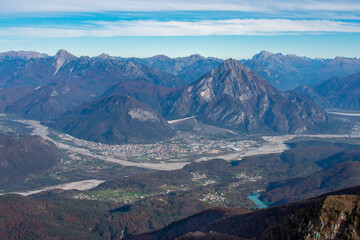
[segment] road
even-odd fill
[[[332,111],[326,113],[338,115],[349,116],[353,116],[360,117],[360,113],[351,113],[337,112],[330,112]]]
[[[172,124],[180,122],[191,119],[193,119],[197,116],[191,116],[193,117],[181,118],[183,119],[169,120],[168,123],[171,124]]]

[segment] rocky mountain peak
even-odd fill
[[[249,96],[255,94],[260,90],[268,89],[272,92],[276,91],[269,83],[250,70],[249,68],[245,66],[235,59],[228,59],[216,68],[210,72],[207,76],[205,76],[204,80],[213,82],[211,84],[214,88],[215,92],[219,92],[216,94],[224,94],[230,95],[237,98],[243,98],[245,93]]]
[[[312,127],[316,128],[317,124],[327,121],[323,111],[304,99],[292,92],[286,94],[281,92],[275,88],[265,80],[235,59],[228,59],[204,76],[186,88],[170,95],[164,113],[169,118],[179,118],[197,115],[197,120],[210,124],[243,131],[251,131],[255,130],[281,132],[289,132],[306,131]],[[289,108],[295,109],[289,112]]]
[[[254,55],[252,59],[254,61],[263,60],[273,56],[274,54],[270,52],[264,51],[264,50],[262,51],[258,54]]]
[[[170,60],[172,59],[165,55],[156,55],[154,56],[146,59],[150,60],[154,60],[163,61]]]
[[[194,54],[192,55],[191,55],[187,57],[182,58],[180,59],[187,60],[190,62],[195,62],[206,58],[204,57],[199,54]]]
[[[58,51],[54,57],[55,61],[55,63],[54,64],[56,69],[53,75],[57,75],[56,74],[63,65],[65,63],[72,60],[76,59],[76,57],[65,50],[63,49],[62,49]]]
[[[103,53],[96,57],[96,59],[106,60],[105,59],[111,58],[111,56],[107,54]]]
[[[227,69],[233,71],[243,71],[250,72],[251,70],[243,65],[238,60],[230,58],[230,59],[225,60],[219,67],[221,69]]]
[[[71,60],[76,58],[76,57],[65,50],[64,49],[60,49],[55,55],[54,57],[57,61],[58,59],[65,60]]]

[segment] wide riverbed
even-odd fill
[[[90,179],[91,180],[86,180],[74,182],[67,183],[58,185],[45,187],[40,189],[28,191],[19,192],[1,193],[0,195],[11,194],[17,194],[21,195],[26,196],[42,192],[56,189],[69,190],[80,190],[82,191],[91,189],[96,187],[106,181],[102,180]]]
[[[119,164],[125,166],[130,166],[149,169],[170,171],[183,168],[186,165],[191,163],[184,160],[183,162],[165,163],[149,163],[135,162],[108,156],[93,153],[88,149],[57,142],[49,137],[48,127],[41,125],[40,122],[32,120],[16,120],[19,122],[29,125],[33,127],[32,135],[38,135],[54,143],[57,147],[69,150],[69,151],[96,158],[101,160]],[[281,153],[289,149],[285,142],[296,137],[304,137],[327,138],[345,138],[350,137],[359,138],[360,135],[338,134],[339,135],[325,134],[318,135],[293,135],[271,136],[264,136],[265,143],[261,147],[233,153],[208,157],[201,157],[195,160],[196,162],[207,161],[216,158],[221,158],[229,161],[236,160],[240,160],[245,157],[258,155],[262,155],[276,153]]]

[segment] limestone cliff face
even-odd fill
[[[359,222],[360,212],[359,208],[360,200],[360,196],[356,195],[339,195],[335,196],[328,196],[318,203],[300,210],[293,214],[285,217],[279,225],[265,231],[259,238],[268,240],[277,239],[316,239],[320,240],[331,239],[360,239]]]
[[[286,133],[291,132],[295,133],[308,131],[327,120],[324,112],[307,98],[292,91],[283,93],[276,89],[265,80],[237,61],[232,59],[229,59],[197,81],[187,87],[174,92],[169,96],[164,106],[163,114],[170,119],[185,117],[196,115],[198,120],[206,123],[243,131],[269,131]]]
[[[360,212],[359,208],[360,200],[360,185],[335,192],[327,193],[321,196],[285,205],[250,212],[235,208],[215,208],[207,210],[177,222],[175,222],[160,230],[126,238],[131,240],[144,239],[191,239],[195,240],[206,239],[236,239],[279,240],[310,240],[341,239],[360,239],[360,230],[359,226]]]

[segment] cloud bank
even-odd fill
[[[290,1],[280,0],[216,0],[185,0],[181,1],[175,0],[106,0],[99,1],[77,0],[24,0],[0,0],[0,12],[7,13],[26,13],[49,12],[88,12],[111,11],[177,11],[181,10],[188,11],[202,11],[206,10],[227,11],[258,12],[295,11],[322,11],[349,12],[360,11],[360,2],[357,0],[345,0],[341,1],[329,0],[294,0]]]
[[[103,21],[89,22],[84,26],[68,28],[56,26],[50,27],[44,27],[40,26],[34,27],[18,27],[0,28],[0,36],[8,36],[38,38],[80,37],[105,37],[128,36],[196,36],[219,35],[278,35],[301,34],[336,33],[360,33],[360,23],[323,20],[300,20],[278,19],[232,19],[230,20],[210,20],[194,22],[178,21],[123,21],[109,22]]]

